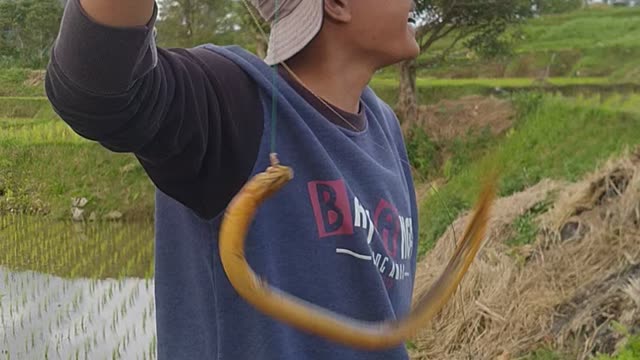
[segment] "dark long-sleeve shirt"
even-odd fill
[[[66,7],[58,38],[52,52],[45,83],[47,96],[57,113],[81,136],[98,142],[114,152],[134,153],[156,186],[203,217],[209,219],[220,213],[247,179],[254,164],[263,130],[263,111],[255,84],[240,67],[216,53],[198,47],[189,49],[177,48],[167,49],[156,46],[154,27],[157,15],[157,5],[150,20],[145,26],[121,28],[103,25],[90,18],[83,10],[78,0],[70,0]],[[342,126],[341,119],[280,69],[279,73],[295,86],[301,94],[331,121]],[[361,129],[364,123],[363,114],[352,114],[333,108]]]

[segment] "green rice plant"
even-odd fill
[[[69,126],[60,120],[27,120],[22,122],[13,118],[8,120],[0,120],[0,125],[5,129],[0,134],[0,141],[11,142],[18,144],[33,144],[64,143],[88,143],[88,140],[81,137],[71,130]]]
[[[13,270],[33,270],[65,277],[106,278],[115,278],[129,276],[145,277],[152,265],[153,241],[152,223],[138,224],[125,224],[97,222],[83,224],[86,238],[78,237],[72,222],[48,221],[33,217],[15,216],[2,218],[3,228],[0,232],[0,248],[9,250],[0,253],[1,264]],[[139,261],[134,263],[128,258],[120,254],[128,254]]]

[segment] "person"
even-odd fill
[[[415,4],[410,0],[253,0],[252,4],[271,26],[266,58],[261,58],[238,46],[204,44],[190,48],[159,48],[154,30],[159,8],[153,0],[68,0],[45,77],[46,93],[55,111],[75,132],[113,152],[134,154],[155,186],[154,284],[158,359],[287,359],[396,360],[409,358],[406,346],[374,351],[345,346],[299,330],[264,315],[241,298],[226,278],[217,249],[217,236],[226,206],[252,176],[268,168],[271,153],[277,153],[281,164],[292,167],[295,177],[259,208],[248,233],[245,253],[248,263],[273,286],[312,303],[359,320],[375,322],[402,317],[410,311],[415,274],[418,225],[414,185],[399,122],[391,107],[380,99],[368,84],[378,69],[418,56],[419,49],[410,19]]]

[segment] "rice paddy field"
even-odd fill
[[[0,320],[4,326],[0,330],[0,346],[2,359],[152,359],[156,357],[153,287],[152,281],[139,279],[104,280],[79,278],[67,279],[32,271],[12,271],[0,266],[0,275],[3,292],[0,302]]]
[[[18,215],[4,215],[0,220],[0,359],[155,359],[155,326],[152,270],[153,246],[152,224],[111,222],[89,223],[66,221],[51,221],[38,216]]]
[[[154,313],[152,187],[131,155],[113,154],[80,137],[56,117],[43,96],[39,85],[23,85],[15,87],[17,93],[30,96],[0,96],[0,359],[156,359],[155,320]],[[25,71],[9,71],[15,80],[15,74],[26,75]]]

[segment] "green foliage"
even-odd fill
[[[483,59],[492,59],[506,57],[513,54],[513,51],[520,37],[519,27],[510,29],[508,28],[506,23],[502,23],[487,30],[465,41],[464,46],[473,51]]]
[[[628,47],[624,45],[614,45],[603,47],[596,47],[583,50],[583,54],[573,65],[569,70],[573,73],[580,76],[604,76],[617,77],[618,82],[628,82],[633,79],[627,76],[627,71],[633,68],[634,64],[627,59],[640,57],[640,43],[638,47]]]
[[[539,13],[544,15],[549,14],[556,14],[565,13],[580,9],[583,5],[583,0],[538,0],[533,2],[536,6]]]
[[[624,348],[617,355],[613,356],[609,356],[603,355],[596,358],[596,360],[635,360],[640,359],[640,335],[636,335],[629,338],[628,342]]]
[[[445,178],[450,179],[461,171],[475,159],[481,157],[484,152],[494,143],[494,137],[489,127],[485,127],[478,134],[470,133],[463,138],[457,138],[443,145],[447,152],[451,154],[443,166],[443,174]]]
[[[452,33],[435,43],[432,49],[420,56],[418,74],[422,76],[455,77],[492,77],[537,76],[549,66],[551,76],[607,76],[616,75],[616,80],[638,79],[635,69],[637,64],[630,60],[640,56],[640,7],[634,8],[612,8],[584,9],[556,15],[545,15],[508,28],[500,38],[504,41],[509,41],[512,45],[513,55],[505,57],[501,56],[490,61],[478,56],[463,44],[455,45],[446,58],[442,58],[441,53],[454,43],[455,37]]]
[[[0,69],[0,96],[40,96],[44,95],[44,90],[42,86],[35,86],[26,84],[33,71],[25,68],[9,67]]]
[[[452,192],[449,187],[446,186],[440,190],[433,188],[428,198],[428,201],[424,202],[422,208],[422,213],[428,212],[428,222],[424,214],[421,216],[420,227],[420,242],[418,245],[418,255],[421,256],[434,247],[438,238],[444,233],[462,211],[469,208],[471,204],[461,196]],[[457,238],[461,234],[456,234]]]
[[[490,128],[486,127],[480,131],[469,131],[465,136],[446,141],[437,142],[430,138],[424,129],[419,126],[414,125],[405,132],[405,141],[409,159],[414,170],[414,175],[422,182],[429,181],[443,176],[448,179],[455,175],[460,171],[474,159],[480,157],[490,146],[495,140],[495,136],[491,132]]]
[[[562,22],[553,17],[545,17],[529,22],[524,29],[524,38],[517,50],[522,51],[559,50],[570,48],[577,49],[606,48],[616,46],[627,47],[635,47],[640,46],[640,22],[638,10],[625,10],[631,13],[635,13],[636,16],[624,17],[616,16],[617,13],[602,12],[599,17],[585,16],[564,17]]]
[[[545,98],[543,94],[538,92],[526,92],[524,93],[519,93],[512,97],[511,100],[513,105],[516,110],[517,115],[516,119],[518,124],[522,123],[526,118],[528,116],[539,110],[543,104]]]
[[[238,1],[204,0],[180,0],[176,1],[160,0],[159,2],[162,6],[162,12],[157,23],[158,35],[158,45],[164,47],[191,47],[206,43],[213,43],[221,45],[238,44],[250,49],[255,38],[255,32],[248,18],[247,9]]]
[[[474,159],[480,157],[483,152],[488,148],[494,139],[490,129],[486,127],[476,134],[470,132],[467,136],[449,141],[437,143],[431,139],[423,128],[418,126],[413,126],[405,133],[406,145],[409,159],[419,179],[426,181],[443,175],[449,179],[460,171]],[[448,154],[447,160],[443,162],[443,155]]]
[[[478,46],[483,43],[491,42],[503,32],[509,24],[518,23],[532,14],[530,2],[525,0],[496,0],[489,6],[482,2],[465,2],[461,3],[442,0],[416,0],[416,12],[423,23],[417,31],[419,43],[423,52],[429,49],[437,42],[451,33],[447,48],[456,44],[459,40],[466,39],[469,43]]]
[[[20,0],[16,1],[0,0],[0,64],[7,66],[17,66],[39,68],[44,67],[48,61],[50,50],[58,31],[63,11],[62,4],[57,0]]]
[[[409,160],[411,164],[419,176],[423,178],[427,178],[431,176],[432,172],[436,171],[438,152],[438,147],[429,137],[423,128],[414,126],[406,133],[406,144]]]
[[[578,95],[567,100],[573,103],[588,107],[593,107],[596,103],[598,107],[614,111],[618,110],[622,111],[640,113],[640,94],[618,94],[614,93],[612,94],[608,94]]]
[[[520,360],[565,360],[565,358],[556,352],[551,349],[546,348],[542,348],[517,359]]]
[[[633,360],[640,359],[640,334],[632,334],[628,328],[628,327],[614,320],[611,324],[612,329],[619,334],[624,335],[624,346],[615,353],[614,355],[598,354],[594,358],[594,360]]]
[[[498,39],[509,25],[521,22],[531,15],[531,4],[529,0],[493,0],[490,6],[483,2],[468,1],[462,2],[443,0],[415,0],[415,15],[417,23],[416,37],[422,53],[430,49],[444,38],[448,37],[448,45],[439,51],[428,51],[444,59],[449,51],[457,45],[461,40],[465,40],[464,44],[479,50],[484,54],[492,56],[499,53],[504,53],[508,43]],[[412,83],[399,86],[398,103],[398,110],[400,114],[406,114],[417,107],[418,99],[415,91],[416,67],[411,65],[415,60],[409,60],[410,66],[400,66],[402,73],[400,77],[403,81]]]
[[[4,99],[11,98],[15,99],[22,98],[32,98],[36,97],[44,99],[45,93],[43,81],[44,79],[44,73],[42,69],[35,70],[22,67],[11,67],[0,68],[0,98]],[[0,111],[3,111],[4,104],[0,106]]]
[[[514,236],[508,239],[505,243],[511,246],[519,246],[531,244],[535,241],[538,230],[537,225],[534,220],[537,216],[546,211],[551,203],[543,201],[536,204],[522,215],[517,217],[512,225],[514,232]]]
[[[99,216],[114,210],[119,210],[128,218],[152,219],[153,213],[153,186],[133,155],[113,153],[90,141],[83,139],[60,120],[24,119],[0,119],[0,183],[6,195],[0,197],[0,214],[9,213],[43,214],[55,218],[69,219],[70,199],[74,197],[85,197],[91,200],[92,205]]]
[[[515,128],[504,138],[489,148],[484,156],[465,167],[435,194],[429,195],[423,203],[421,211],[421,248],[422,253],[430,248],[462,210],[469,209],[480,189],[480,181],[488,169],[498,165],[501,170],[501,179],[499,185],[499,192],[502,197],[535,184],[544,178],[561,179],[574,181],[609,157],[619,153],[627,147],[640,144],[640,116],[634,113],[602,109],[595,104],[591,107],[573,105],[564,98],[547,96],[541,98],[532,95],[528,101],[526,97],[520,99],[521,113],[524,117],[518,121]],[[451,213],[449,222],[445,224],[444,213]]]
[[[586,69],[578,65],[584,57],[588,55],[586,51],[581,49],[563,49],[561,50],[548,50],[550,51],[539,50],[515,53],[513,57],[504,63],[503,76],[506,77],[539,76],[548,72],[549,77],[575,76],[581,78],[586,78],[591,73],[584,70]]]
[[[158,44],[163,47],[189,47],[211,42],[218,44],[240,44],[250,49],[254,47],[255,39],[253,29],[248,23],[246,9],[237,1],[205,0],[180,0],[176,1],[160,0],[161,12],[156,25],[158,32]],[[44,68],[48,62],[52,46],[58,33],[64,8],[60,0],[0,0],[0,66],[11,67]]]
[[[640,335],[634,335],[628,339],[627,345],[624,348],[617,356],[617,360],[631,360],[640,358]]]
[[[417,345],[412,341],[411,340],[407,340],[405,344],[406,348],[410,350],[415,350],[417,349]]]
[[[0,117],[29,118],[34,116],[45,107],[50,108],[50,104],[46,98],[42,97],[0,97]]]

